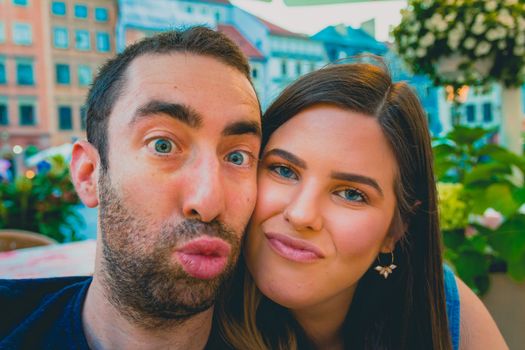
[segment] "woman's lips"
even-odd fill
[[[286,235],[275,233],[264,233],[267,239],[271,248],[279,255],[287,259],[298,262],[312,262],[316,260],[324,258],[323,253],[315,246],[308,242],[290,237]]]
[[[193,240],[178,248],[175,253],[176,258],[181,265],[184,271],[194,278],[203,279],[211,279],[216,277],[222,273],[227,263],[231,249],[230,245],[221,239],[208,237],[202,237]]]

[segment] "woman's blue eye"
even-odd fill
[[[354,202],[366,202],[366,199],[364,195],[359,191],[355,189],[347,189],[340,191],[336,192],[336,194],[344,199],[344,200]]]
[[[247,152],[239,151],[235,151],[230,153],[225,157],[227,161],[239,166],[246,166],[249,161],[250,161],[250,157],[248,153]]]
[[[274,165],[276,166],[271,166],[270,169],[272,171],[281,177],[289,179],[296,179],[298,178],[294,171],[290,168],[282,165]]]

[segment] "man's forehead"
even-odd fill
[[[129,66],[125,76],[123,90],[115,106],[115,115],[118,124],[123,122],[127,123],[134,119],[138,113],[153,102],[162,102],[166,106],[170,104],[176,104],[192,110],[193,114],[217,118],[233,116],[241,117],[260,123],[260,107],[254,90],[248,79],[238,70],[223,63],[217,59],[205,56],[185,53],[172,53],[168,54],[147,54],[136,58]]]

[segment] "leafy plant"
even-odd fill
[[[435,168],[440,198],[440,217],[445,247],[445,259],[454,266],[459,276],[479,294],[485,293],[489,287],[488,273],[492,270],[505,270],[509,276],[518,281],[525,281],[525,215],[524,211],[525,193],[524,177],[525,173],[525,159],[499,146],[485,142],[494,131],[481,128],[470,128],[463,126],[457,126],[444,137],[434,140]],[[451,195],[452,188],[456,191]]]
[[[84,225],[83,218],[77,214],[74,207],[79,203],[79,199],[70,180],[68,166],[63,157],[56,156],[47,161],[43,161],[38,164],[36,174],[31,173],[18,177],[12,181],[6,181],[0,182],[0,228],[21,229],[40,233],[50,237],[60,242],[80,240],[76,234],[77,228]]]

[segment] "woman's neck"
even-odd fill
[[[326,302],[319,304],[299,309],[290,310],[297,321],[301,326],[309,338],[314,344],[316,349],[329,350],[343,349],[344,345],[344,338],[341,330],[352,300],[354,290],[352,290],[350,296],[348,290]]]

